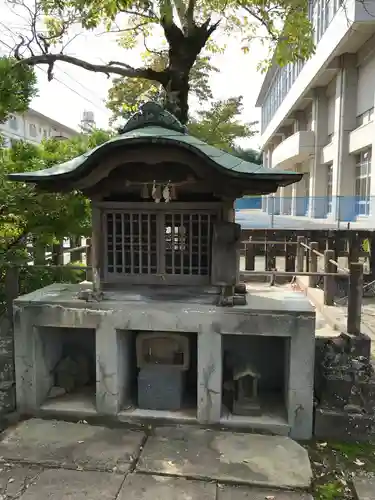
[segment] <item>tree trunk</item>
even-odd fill
[[[186,124],[188,120],[188,109],[189,81],[189,76],[190,70],[182,69],[179,71],[171,71],[169,83],[164,89],[165,90],[164,105],[165,109],[175,116],[182,124]]]
[[[166,72],[168,76],[167,83],[163,85],[165,93],[164,104],[165,108],[180,120],[185,125],[188,120],[188,115],[189,77],[191,69],[195,63],[199,54],[217,25],[209,26],[209,21],[200,26],[192,25],[191,29],[187,32],[183,32],[180,28],[173,23],[167,22],[162,20],[162,24],[167,41],[169,45],[169,64]]]

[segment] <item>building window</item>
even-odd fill
[[[35,124],[29,124],[29,135],[32,137],[37,137],[37,128]]]
[[[18,128],[18,121],[16,116],[11,116],[8,121],[10,129],[15,130],[15,132]]]
[[[370,213],[370,196],[371,174],[371,149],[369,149],[360,153],[357,157],[356,168],[356,183],[355,188],[356,210],[356,214],[360,216],[368,216]]]
[[[333,176],[333,166],[328,164],[327,169],[327,214],[331,214],[332,212],[332,196]]]
[[[262,119],[261,128],[262,134],[268,125],[303,68],[305,61],[298,61],[277,69],[273,78],[262,106]],[[308,14],[309,18],[312,23],[314,31],[315,42],[318,43],[324,34],[335,14],[343,2],[343,0],[310,0],[308,6]]]

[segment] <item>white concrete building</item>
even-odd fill
[[[314,0],[310,2],[309,15],[315,28],[316,52],[308,61],[291,64],[281,68],[276,65],[268,70],[258,97],[257,106],[261,107],[262,115],[261,143],[264,157],[264,165],[281,169],[289,169],[306,173],[301,182],[286,188],[281,188],[274,198],[264,198],[263,209],[269,212],[302,216],[333,221],[353,221],[372,216],[375,220],[375,176],[371,177],[371,158],[375,140],[374,106],[375,102],[375,0]]]
[[[13,115],[4,123],[0,123],[0,134],[5,140],[5,145],[10,145],[12,139],[15,140],[25,140],[36,144],[41,142],[43,138],[49,138],[53,137],[60,138],[70,138],[79,134],[79,132],[56,121],[30,108],[27,112],[21,115]]]

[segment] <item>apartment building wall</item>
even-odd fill
[[[0,134],[4,137],[6,145],[10,145],[11,140],[25,140],[35,144],[39,143],[45,138],[57,137],[60,138],[71,138],[78,134],[78,132],[31,109],[29,111],[21,115],[13,115],[4,123],[0,123]]]
[[[375,12],[367,16],[360,11],[356,1],[349,0],[333,12],[328,24],[324,22],[320,32],[316,54],[300,68],[292,84],[281,80],[279,86],[285,94],[271,114],[262,112],[262,117],[266,117],[262,137],[264,153],[268,166],[297,170],[305,173],[303,180],[291,188],[281,188],[277,194],[279,213],[347,221],[375,213],[375,177],[371,178],[371,151],[375,141],[374,116],[375,88]],[[267,90],[267,75],[257,103],[269,107],[269,92],[275,81],[270,78]],[[344,11],[346,16],[352,12],[351,22],[344,26],[341,19]],[[321,13],[328,4],[323,0],[311,3],[318,4]],[[292,125],[292,135],[280,134]],[[264,202],[263,207],[269,210],[269,203]],[[334,37],[342,43],[332,43]],[[288,71],[284,71],[284,77],[289,78]],[[356,16],[363,21],[356,23]],[[305,73],[308,68],[311,74]]]

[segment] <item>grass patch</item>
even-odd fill
[[[354,500],[354,493],[352,487],[352,480],[355,475],[359,475],[367,473],[375,473],[375,443],[355,443],[333,442],[311,442],[305,445],[309,454],[313,471],[313,489],[312,493],[315,500]]]

